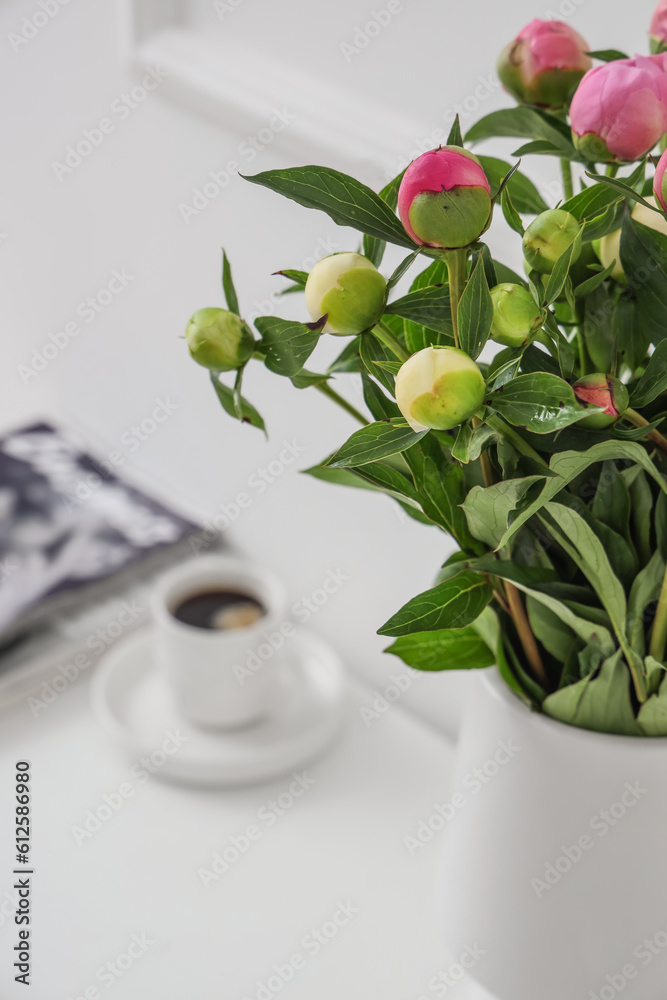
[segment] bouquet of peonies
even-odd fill
[[[389,650],[418,670],[484,668],[495,663],[508,686],[534,709],[571,725],[613,734],[667,736],[667,340],[667,152],[656,163],[651,151],[667,141],[667,0],[662,1],[651,22],[651,55],[630,58],[618,51],[591,52],[583,38],[563,22],[534,20],[499,57],[499,76],[519,106],[487,115],[462,138],[457,120],[445,146],[423,154],[378,194],[351,177],[320,165],[269,171],[248,178],[363,234],[362,252],[334,253],[308,273],[284,269],[290,290],[303,290],[311,323],[261,316],[252,331],[242,318],[227,258],[222,261],[227,309],[201,308],[188,323],[186,338],[193,359],[206,368],[226,413],[263,430],[263,419],[241,392],[248,364],[259,362],[300,389],[314,387],[350,413],[362,426],[312,474],[332,482],[368,486],[391,496],[412,518],[452,535],[460,549],[443,566],[435,586],[413,598],[378,630],[395,639]],[[524,140],[514,156],[555,156],[561,163],[565,200],[550,208],[517,164],[471,153],[466,146],[496,135]],[[493,257],[482,239],[499,208],[524,248],[525,274],[515,273]],[[321,335],[347,337],[342,353],[325,373],[304,368]],[[334,377],[361,377],[367,417],[333,389]],[[379,270],[387,242],[405,249],[407,256],[387,279]],[[421,265],[406,295],[391,296],[398,280]],[[235,371],[233,386],[219,374]]]

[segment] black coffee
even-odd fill
[[[172,613],[177,620],[197,628],[219,630],[242,628],[253,624],[265,614],[265,609],[255,597],[241,592],[222,590],[212,590],[199,592],[185,598],[173,609]]]

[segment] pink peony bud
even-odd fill
[[[667,0],[660,0],[654,12],[650,25],[650,36],[651,52],[658,53],[664,51],[667,46]]]
[[[579,422],[580,426],[600,429],[611,425],[627,408],[629,404],[629,396],[626,388],[617,378],[601,373],[595,373],[584,377],[577,381],[573,387],[576,398],[584,405],[589,405],[600,407],[603,412],[595,413]]]
[[[653,191],[657,202],[664,211],[667,212],[667,179],[665,175],[667,171],[667,149],[661,156],[656,169],[653,184]]]
[[[560,21],[535,19],[520,32],[514,41],[503,50],[498,60],[498,72],[501,82],[517,101],[553,109],[557,109],[567,105],[584,75],[592,66],[592,60],[586,53],[590,49],[584,38],[568,25]]]
[[[419,244],[446,249],[463,248],[475,242],[490,225],[492,214],[492,207],[489,182],[479,161],[473,154],[458,146],[445,146],[422,154],[409,165],[401,182],[398,197],[398,209],[402,224],[412,239]]]
[[[667,74],[664,56],[638,56],[631,59],[616,60],[594,68],[585,75],[572,100],[570,115],[575,144],[589,161],[631,161],[639,159],[651,150],[667,130]]]

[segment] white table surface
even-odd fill
[[[15,760],[29,758],[33,769],[33,971],[32,1000],[97,1000],[113,989],[114,1000],[244,1000],[282,995],[290,1000],[339,1000],[343,997],[385,1000],[417,1000],[438,995],[427,988],[429,979],[452,962],[441,941],[435,912],[438,845],[434,842],[412,857],[403,840],[446,794],[453,751],[451,744],[397,703],[367,727],[358,709],[371,703],[372,690],[352,681],[347,722],[342,738],[328,754],[304,769],[315,782],[271,825],[257,810],[289,789],[290,776],[246,789],[205,791],[173,785],[154,776],[144,783],[129,775],[131,762],[97,723],[89,707],[89,679],[83,676],[35,719],[25,700],[5,712],[1,722],[0,785],[4,802],[10,803]],[[0,995],[8,1000],[28,995],[24,987],[13,982],[10,955],[16,936],[7,895],[14,855],[10,814],[6,809],[0,839],[2,878],[0,885]],[[197,872],[252,823],[262,834],[230,869],[205,889]],[[72,830],[128,779],[135,792],[97,832],[78,844]],[[118,979],[109,971],[104,982],[96,978],[98,969],[126,951],[133,934],[153,942]],[[359,911],[318,952],[309,933],[337,916],[344,923],[340,903]],[[262,993],[258,987],[297,953],[302,966],[280,993]],[[457,1000],[478,1000],[485,995],[465,980],[456,987]]]

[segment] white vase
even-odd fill
[[[444,835],[439,898],[447,950],[467,957],[468,974],[500,1000],[615,1000],[664,1000],[667,995],[667,739],[609,736],[576,729],[533,712],[508,690],[495,670],[479,672],[464,716]]]

